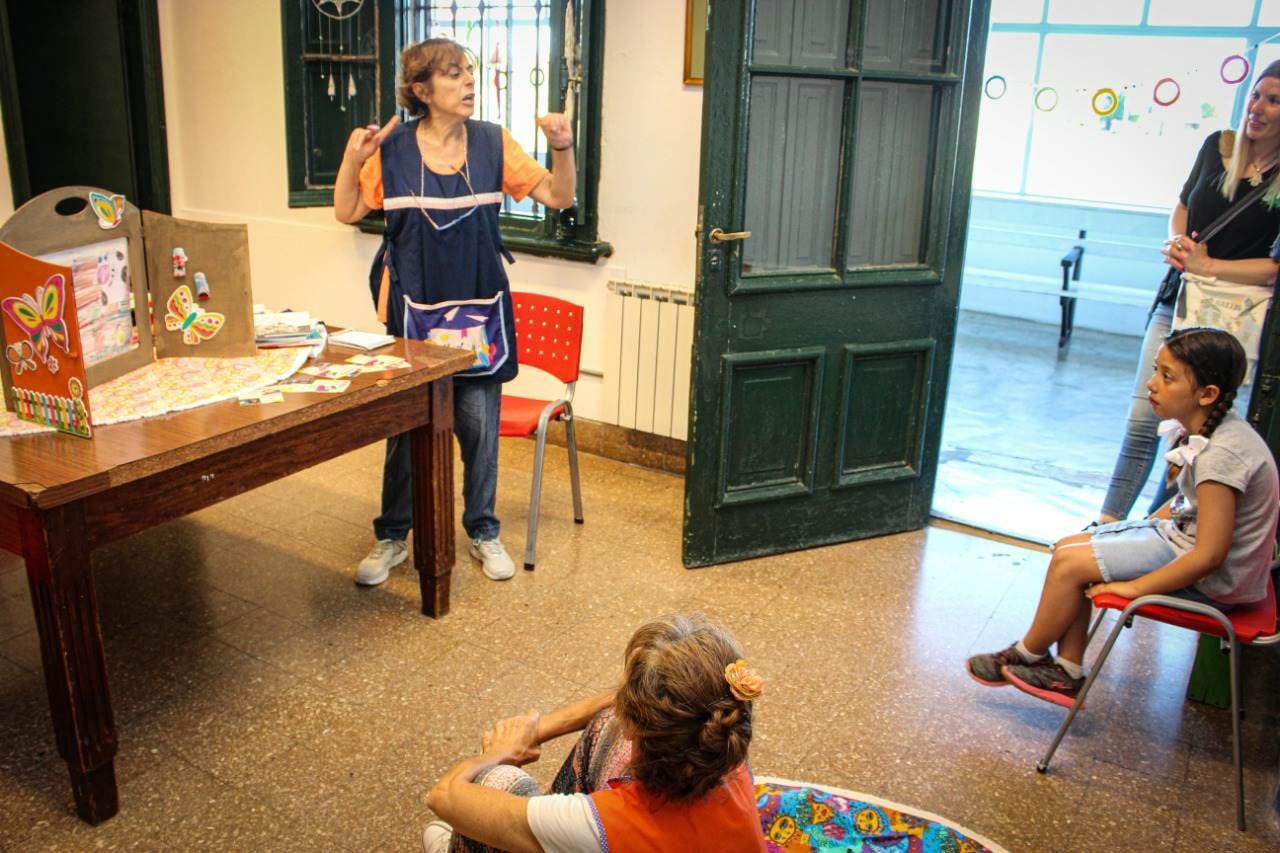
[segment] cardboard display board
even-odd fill
[[[5,344],[6,402],[21,418],[85,437],[91,435],[88,391],[84,363],[84,353],[75,304],[72,268],[43,261],[0,243],[0,314]]]
[[[155,353],[147,310],[147,277],[145,267],[142,218],[136,208],[122,197],[97,188],[78,186],[49,191],[26,202],[0,228],[0,241],[27,255],[51,260],[72,272],[64,285],[68,305],[74,299],[78,323],[86,332],[83,351],[77,345],[77,355],[82,358],[89,388],[153,362]],[[11,366],[6,359],[1,365],[7,387],[11,387]],[[7,323],[3,344],[14,345]]]
[[[205,223],[179,219],[145,210],[142,214],[142,229],[146,250],[146,280],[151,293],[156,353],[157,357],[199,356],[206,357],[237,357],[256,354],[246,225]]]

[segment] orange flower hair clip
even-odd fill
[[[734,697],[742,701],[749,701],[759,698],[763,691],[763,680],[761,676],[748,666],[745,660],[738,659],[725,667],[725,678]]]

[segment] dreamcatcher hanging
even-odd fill
[[[326,53],[332,56],[355,51],[357,38],[354,19],[363,7],[365,0],[310,0],[313,6],[321,17],[322,35]],[[330,60],[326,74],[326,93],[331,102],[340,98],[339,109],[345,113],[348,104],[354,101],[358,93],[354,70],[349,63],[341,63],[338,80],[334,80],[334,61]],[[345,75],[345,86],[342,79]],[[335,49],[335,36],[337,44]]]

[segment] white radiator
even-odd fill
[[[610,281],[606,325],[608,338],[603,393],[604,412],[620,426],[684,440],[687,435],[690,377],[694,322],[693,293],[679,289],[624,281]]]

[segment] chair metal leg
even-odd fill
[[[1240,714],[1239,655],[1240,645],[1233,632],[1230,637],[1230,682],[1234,765],[1236,778],[1237,828],[1241,832],[1245,831],[1245,813],[1242,760],[1241,754]]]
[[[524,569],[530,571],[534,570],[536,542],[539,514],[540,497],[546,441],[546,423],[545,418],[540,424],[536,434],[536,444],[531,493],[524,565]]]
[[[568,452],[575,523],[580,524],[584,523],[580,485],[576,440],[575,423],[571,404],[565,404],[566,413],[564,419],[566,430],[566,441]]]
[[[1042,773],[1046,772],[1053,756],[1079,710],[1111,651],[1120,633],[1126,626],[1127,610],[1109,634],[1101,653],[1095,661],[1075,702],[1069,711],[1044,757],[1037,765],[1037,770]],[[1101,613],[1097,621],[1101,622]]]

